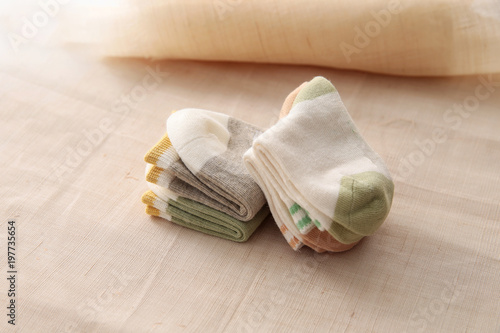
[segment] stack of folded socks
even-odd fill
[[[251,147],[253,139],[261,133],[260,129],[226,115],[199,109],[184,109],[174,113],[167,119],[167,132],[163,137],[146,155],[146,178],[150,190],[142,195],[142,201],[147,205],[146,212],[151,215],[161,217],[180,225],[214,236],[239,242],[244,242],[249,238],[269,213],[263,193],[244,166],[242,156]]]
[[[293,249],[297,250],[306,245],[318,252],[330,251],[337,252],[348,250],[358,243],[363,237],[373,234],[385,220],[391,207],[394,187],[391,177],[383,161],[368,145],[359,133],[333,85],[325,78],[318,77],[301,85],[287,97],[280,114],[280,121],[255,139],[252,146],[244,155],[245,165],[263,191],[275,220],[285,238]]]

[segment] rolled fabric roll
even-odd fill
[[[70,41],[76,39],[96,42],[103,54],[109,56],[277,63],[314,65],[400,75],[437,76],[495,73],[500,71],[500,2],[493,0],[410,0],[406,1],[392,0],[351,1],[265,0],[155,0],[151,1],[127,0],[124,5],[107,8],[89,9],[83,20],[71,19],[72,25],[64,29],[81,35],[81,31],[86,31],[85,37],[69,36]],[[85,22],[85,26],[77,26],[76,21]]]

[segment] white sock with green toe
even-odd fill
[[[390,174],[380,156],[372,150],[359,133],[333,85],[325,78],[317,77],[305,85],[298,94],[288,115],[256,139],[253,144],[252,153],[245,154],[245,160],[258,159],[263,168],[256,170],[262,178],[277,180],[276,189],[289,205],[287,213],[291,215],[299,231],[305,235],[314,228],[327,231],[340,242],[346,244],[355,242],[366,236],[373,234],[380,226],[388,215],[391,206],[394,187]]]

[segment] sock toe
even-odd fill
[[[306,84],[299,92],[293,103],[292,107],[301,102],[308,100],[312,100],[320,96],[337,91],[330,81],[323,77],[316,77]]]
[[[381,173],[373,171],[370,171],[342,177],[339,195],[335,209],[334,221],[342,225],[348,229],[358,234],[366,236],[370,235],[375,232],[384,221],[388,214],[392,203],[394,189],[394,185],[392,181]]]

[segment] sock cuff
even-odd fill
[[[142,195],[141,200],[144,204],[151,206],[155,206],[154,205],[156,199],[156,195],[151,191],[147,191]]]
[[[163,187],[168,188],[173,181],[177,177],[173,173],[166,169],[161,168],[148,163],[146,170],[146,181],[150,183],[156,184]]]
[[[153,216],[157,216],[160,217],[160,211],[154,207],[152,206],[147,205],[146,208],[146,214]]]
[[[148,205],[145,210],[148,215],[159,217],[169,221],[173,221],[171,220],[173,219],[171,215],[165,212],[163,212],[156,208]]]
[[[171,215],[167,213],[168,203],[164,201],[159,198],[151,191],[147,191],[142,195],[141,200],[146,205],[146,212],[148,215],[157,216],[170,220],[172,219]]]
[[[175,162],[180,159],[180,158],[172,144],[172,143],[167,133],[156,143],[147,153],[144,158],[145,162],[158,166],[165,169],[167,168]]]
[[[169,214],[169,210],[168,210],[170,206],[169,201],[164,201],[153,192],[151,191],[147,191],[142,195],[141,200],[142,202],[148,206],[154,207],[156,209],[163,213],[168,214]]]
[[[179,196],[175,193],[167,188],[165,188],[153,183],[147,182],[147,184],[151,192],[152,192],[160,199],[166,202],[170,200],[174,200],[174,201],[178,200]]]

